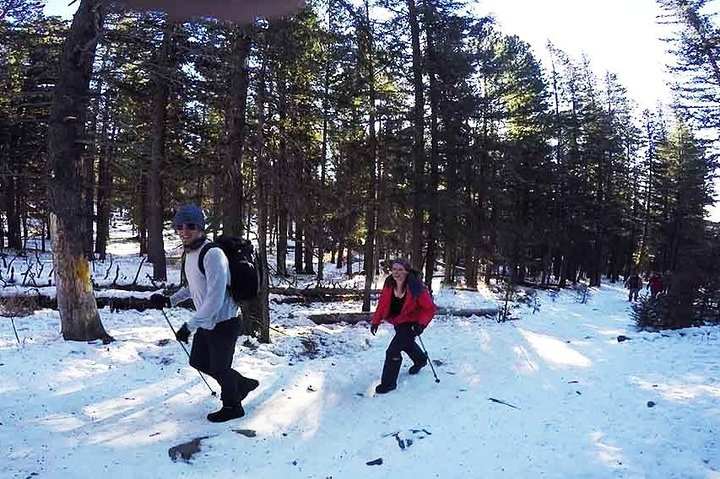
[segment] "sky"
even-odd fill
[[[576,59],[585,54],[590,58],[591,64],[600,77],[607,71],[617,74],[621,83],[628,89],[628,95],[643,108],[653,109],[659,102],[668,102],[671,93],[666,83],[669,78],[664,66],[674,60],[666,52],[667,45],[660,39],[669,35],[667,27],[657,24],[656,17],[661,11],[654,0],[543,0],[539,1],[517,0],[478,0],[477,11],[484,14],[492,13],[503,32],[516,35],[530,44],[541,61],[546,54],[545,44],[549,41]]]
[[[656,24],[656,17],[661,11],[654,0],[478,0],[475,4],[477,14],[493,14],[504,33],[517,35],[530,44],[541,59],[545,53],[545,46],[548,40],[577,59],[583,52],[588,55],[597,72],[601,75],[606,71],[617,73],[621,81],[628,89],[630,96],[644,108],[654,108],[658,101],[667,101],[670,92],[665,83],[668,77],[664,66],[673,60],[666,52],[666,46],[660,38],[668,35],[666,28]],[[76,5],[68,6],[69,0],[48,0],[45,13],[68,17],[76,10]]]
[[[548,64],[546,46],[548,41],[578,60],[584,54],[588,56],[597,75],[602,78],[606,72],[616,73],[621,83],[627,88],[629,98],[637,102],[640,109],[654,109],[659,105],[670,104],[670,89],[667,84],[670,78],[665,66],[674,62],[663,39],[671,35],[669,27],[657,24],[657,16],[662,13],[655,0],[477,0],[476,13],[483,15],[492,14],[503,32],[516,35],[530,44],[536,55],[544,64]],[[45,13],[69,17],[74,11],[75,5],[68,7],[69,0],[48,0]],[[709,208],[710,219],[720,222],[720,204]],[[715,189],[720,192],[720,183],[715,181]]]
[[[385,395],[374,394],[393,329],[384,323],[374,337],[365,323],[316,326],[309,314],[360,310],[361,302],[294,304],[271,301],[271,344],[241,337],[233,366],[261,384],[243,401],[246,417],[220,424],[209,423],[204,416],[220,406],[215,380],[203,382],[172,335],[164,315],[178,328],[193,313],[187,309],[99,311],[104,327],[117,340],[109,344],[63,341],[58,311],[46,309],[0,321],[0,477],[10,479],[161,478],[273,479],[278,478],[546,478],[677,478],[720,479],[720,328],[706,327],[655,333],[635,331],[626,292],[620,284],[604,284],[584,296],[569,288],[557,293],[538,291],[532,306],[515,305],[511,320],[500,323],[489,317],[437,315],[420,338],[433,364],[414,376],[407,375],[408,359],[404,359],[397,389]],[[141,260],[130,226],[114,229],[109,246],[121,285],[132,283]],[[448,308],[485,308],[499,305],[492,292],[442,289],[435,287],[435,303]],[[108,265],[98,261],[93,271],[97,295],[128,295],[128,291],[104,290],[112,280],[104,278]],[[174,453],[176,447],[196,440],[198,451],[185,461]],[[35,255],[15,259],[15,269],[39,271]],[[52,257],[42,254],[38,284],[46,284]],[[325,269],[340,284],[351,285],[339,270]],[[143,264],[139,282],[147,285],[151,266]],[[37,288],[32,294],[53,294],[53,288]],[[173,266],[167,274],[176,283],[180,274]],[[15,292],[13,287],[0,288],[0,296]],[[173,244],[168,244],[168,254],[177,254]]]

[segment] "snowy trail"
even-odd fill
[[[720,381],[720,330],[703,328],[657,334],[633,332],[628,319],[628,304],[622,290],[607,284],[582,305],[571,294],[541,295],[541,311],[521,310],[521,320],[499,324],[490,319],[438,317],[422,337],[441,381],[435,384],[429,365],[417,376],[408,376],[409,360],[404,362],[397,390],[383,396],[373,395],[392,328],[383,326],[374,338],[365,325],[322,327],[281,319],[294,310],[283,306],[274,311],[285,334],[273,333],[273,344],[239,348],[235,364],[242,373],[259,379],[262,385],[245,400],[246,418],[219,425],[208,423],[203,416],[218,406],[176,342],[159,345],[171,335],[159,312],[102,313],[103,321],[118,341],[108,346],[63,342],[56,333],[57,313],[45,312],[19,320],[26,342],[18,349],[11,328],[0,322],[0,477],[88,477],[101,472],[106,477],[318,477],[405,477],[410,478],[525,477],[720,478]],[[208,435],[190,464],[170,461],[167,450],[177,444]],[[187,312],[171,311],[171,320],[180,325]],[[366,464],[382,457],[382,465]],[[620,334],[631,338],[618,343]]]

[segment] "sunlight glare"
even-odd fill
[[[62,414],[54,414],[41,418],[37,420],[38,423],[47,426],[52,430],[58,432],[68,432],[74,430],[83,426],[84,424],[75,414],[60,413]]]
[[[549,336],[532,332],[518,328],[518,330],[524,338],[541,358],[548,362],[557,366],[572,367],[588,367],[592,364],[589,359],[569,346],[562,340]]]
[[[184,430],[178,420],[156,422],[147,417],[150,411],[143,410],[122,418],[118,423],[109,424],[88,438],[87,444],[106,444],[115,447],[125,447],[132,448],[141,445],[146,445],[173,438],[181,436]]]
[[[526,374],[535,372],[539,369],[537,363],[530,359],[527,349],[522,346],[516,346],[512,348],[517,357],[517,360],[514,367],[515,371]]]
[[[622,454],[622,451],[619,447],[610,445],[602,442],[603,437],[603,433],[597,431],[590,433],[590,437],[594,444],[597,450],[597,458],[606,466],[614,468],[620,467],[625,461]]]
[[[260,433],[271,435],[293,428],[298,429],[304,438],[312,437],[319,430],[322,414],[327,401],[326,392],[323,386],[325,382],[325,376],[319,372],[313,371],[307,371],[305,377],[294,385],[278,392],[262,404],[256,407],[254,417],[263,419],[254,419],[248,423],[248,427]],[[315,391],[307,391],[310,384]]]
[[[635,382],[641,389],[658,392],[666,399],[679,402],[688,402],[699,398],[706,395],[720,400],[720,387],[703,384],[696,384],[682,383],[678,381],[670,381],[664,382],[643,380],[637,377],[630,377],[631,381]]]
[[[107,372],[110,369],[108,365],[98,363],[88,359],[78,359],[66,364],[62,371],[58,373],[57,378],[61,381],[74,381]]]
[[[145,404],[157,402],[166,396],[168,391],[178,388],[179,383],[177,379],[173,378],[162,381],[153,382],[143,387],[121,392],[115,397],[109,399],[85,406],[82,412],[95,421],[106,420],[121,415],[125,415],[135,409],[145,408]]]

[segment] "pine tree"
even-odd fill
[[[675,54],[678,64],[670,68],[678,80],[673,89],[678,94],[684,113],[699,121],[702,126],[713,128],[720,126],[720,116],[717,112],[720,105],[720,29],[715,20],[715,11],[719,2],[715,0],[657,0],[658,4],[668,12],[662,21],[681,27],[677,38],[671,38],[671,52]]]

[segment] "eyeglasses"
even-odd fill
[[[175,226],[175,230],[178,232],[183,231],[181,230],[185,229],[189,231],[195,231],[198,229],[198,225],[194,223],[186,223],[179,225]]]

